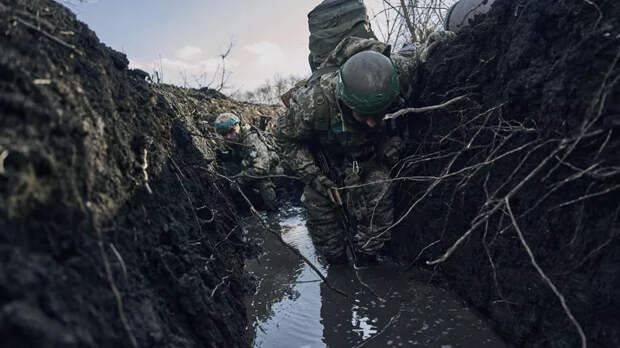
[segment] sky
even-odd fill
[[[222,64],[221,56],[232,42],[232,48],[225,62],[226,71],[230,73],[228,81],[228,92],[252,90],[278,74],[284,77],[295,75],[301,77],[309,74],[307,13],[322,1],[318,0],[94,0],[84,2],[72,1],[70,7],[80,20],[86,23],[98,36],[103,43],[126,54],[130,62],[130,67],[139,68],[151,73],[155,70],[163,70],[163,82],[192,87],[203,87],[212,81],[214,74]],[[365,0],[370,7],[377,0]]]

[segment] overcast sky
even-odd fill
[[[138,67],[150,73],[162,66],[164,82],[195,87],[197,82],[203,85],[209,81],[221,62],[219,55],[225,51],[231,41],[234,46],[226,60],[227,69],[232,73],[229,82],[232,91],[253,89],[276,74],[287,76],[291,74],[302,76],[310,73],[307,60],[308,45],[307,13],[321,1],[319,0],[98,0],[71,6],[78,18],[96,32],[101,41],[115,49],[127,54],[131,67]],[[366,0],[371,7],[378,0]]]

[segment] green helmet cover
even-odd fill
[[[343,103],[360,114],[370,115],[380,113],[388,109],[400,92],[399,76],[397,68],[391,59],[377,52],[371,51],[364,51],[352,56],[339,70],[339,77],[338,86],[339,96]],[[362,79],[363,86],[359,86],[360,80],[355,82],[359,85],[353,87],[351,81],[346,78],[343,73],[350,61],[355,65],[352,69],[358,74],[367,74],[374,75],[369,79]],[[377,71],[377,68],[382,69],[389,69],[392,71]],[[380,60],[389,61],[389,66]],[[371,80],[377,82],[372,84]],[[390,74],[383,74],[386,72]]]

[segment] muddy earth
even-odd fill
[[[399,175],[410,178],[400,183],[398,208],[403,222],[394,229],[393,248],[397,254],[442,273],[452,283],[451,287],[478,309],[497,322],[500,333],[519,347],[581,347],[585,338],[589,347],[620,347],[620,219],[620,3],[616,1],[512,1],[498,0],[488,15],[462,31],[452,43],[439,48],[415,78],[416,94],[410,101],[411,106],[435,105],[459,96],[467,99],[438,112],[411,115],[399,121],[409,134],[409,157],[403,161]],[[443,263],[441,257],[458,241],[457,247]],[[556,295],[549,282],[558,290]]]
[[[1,1],[0,8],[0,334],[3,347],[87,347],[102,346],[245,347],[249,343],[243,332],[246,325],[245,309],[241,299],[247,285],[242,272],[247,247],[232,230],[238,219],[228,182],[214,175],[214,139],[208,128],[219,111],[235,111],[250,117],[274,113],[274,109],[233,102],[212,90],[192,90],[147,83],[143,72],[129,70],[126,56],[103,45],[87,26],[77,21],[72,13],[53,1]]]
[[[145,82],[146,73],[129,69],[126,56],[101,44],[94,33],[57,2],[42,0],[0,0],[0,334],[3,346],[12,347],[197,347],[249,347],[252,341],[246,296],[261,288],[243,266],[259,252],[238,226],[248,207],[240,205],[228,181],[220,177],[214,155],[218,142],[209,126],[218,112],[233,111],[252,119],[282,110],[235,102],[214,91],[185,89]],[[449,299],[456,294],[467,301],[467,308],[486,316],[483,327],[494,327],[511,346],[533,347],[620,347],[620,219],[620,5],[616,0],[566,1],[497,0],[491,12],[460,32],[455,41],[438,48],[415,78],[410,107],[435,105],[459,96],[465,97],[441,110],[400,117],[396,128],[407,138],[408,155],[396,169],[398,224],[393,225],[392,253],[401,263],[413,265],[405,279],[429,286],[449,285]],[[359,315],[343,335],[327,330],[335,346],[360,343],[355,339],[386,327],[394,314],[407,321],[417,316],[394,308],[372,317],[366,304],[351,304]],[[300,283],[316,291],[325,289],[319,282]],[[335,282],[348,280],[345,271],[331,275]],[[404,335],[395,335],[392,343],[409,344]],[[411,292],[399,300],[414,301],[420,292]],[[295,270],[280,281],[293,282]],[[296,296],[293,287],[279,297]],[[409,321],[416,331],[425,326]]]

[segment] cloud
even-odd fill
[[[175,57],[180,60],[185,61],[194,61],[200,59],[202,56],[202,50],[201,48],[189,45],[186,45],[180,49],[175,52]]]
[[[182,86],[193,87],[203,87],[208,85],[212,81],[219,81],[222,65],[222,61],[220,57],[203,57],[202,49],[194,46],[187,45],[175,51],[172,58],[164,57],[153,60],[142,61],[130,60],[130,67],[141,69],[150,73],[157,71],[160,77],[163,75],[163,82]],[[229,70],[239,65],[234,59],[226,59],[226,69]]]
[[[286,65],[286,56],[283,51],[281,47],[277,44],[271,42],[263,41],[260,42],[244,46],[244,49],[250,52],[256,56],[256,64],[263,66],[282,66],[282,64]]]

